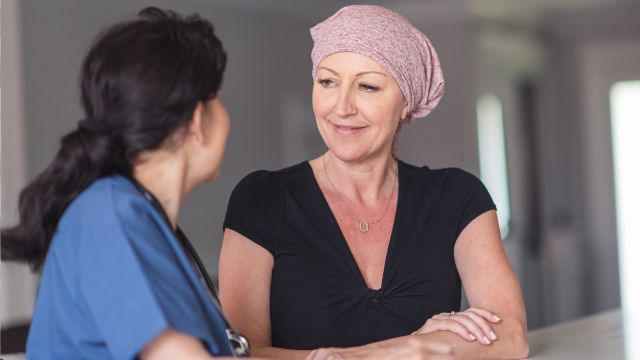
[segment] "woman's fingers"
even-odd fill
[[[483,344],[487,345],[491,343],[489,334],[485,334],[482,327],[478,324],[477,324],[475,320],[478,319],[486,326],[486,322],[481,319],[480,317],[476,316],[472,319],[467,316],[465,316],[465,312],[461,312],[452,314],[450,313],[442,313],[434,316],[433,318],[442,321],[454,321],[459,323],[466,328],[467,336],[460,335],[467,340],[474,341],[476,340]]]
[[[501,320],[501,318],[487,310],[479,308],[473,307],[470,308],[464,311],[467,312],[472,312],[476,314],[493,323],[499,323]]]
[[[496,334],[493,329],[493,324],[500,322],[502,320],[494,314],[486,310],[478,308],[470,308],[462,312],[454,313],[442,313],[435,315],[431,318],[419,329],[412,334],[424,334],[440,330],[449,331],[455,333],[464,339],[470,341],[477,341],[482,344],[487,345],[498,339]]]
[[[443,318],[437,315],[433,318],[429,319],[425,325],[429,331],[423,332],[421,333],[426,333],[438,330],[450,331],[458,335],[464,339],[468,341],[474,341],[478,338],[470,332],[468,328],[460,322],[457,321],[452,318]]]
[[[471,311],[465,311],[463,314],[467,316],[470,319],[474,321],[477,326],[481,328],[484,335],[493,341],[497,340],[497,336],[493,330],[492,324],[487,321],[486,318],[482,317],[476,313]]]
[[[484,333],[483,329],[476,323],[476,319],[477,320],[486,324],[487,323],[483,319],[476,315],[475,318],[472,318],[465,313],[457,313],[450,319],[459,323],[465,327],[467,331],[474,335],[474,340],[477,339],[479,343],[486,345],[492,344],[488,335]]]
[[[443,313],[435,315],[431,318],[427,320],[425,324],[420,328],[410,335],[425,334],[441,330],[452,331],[451,325],[456,327],[454,328],[460,329],[458,325],[453,322],[447,324],[447,322],[451,317],[449,313]],[[470,341],[476,340],[471,336],[464,336],[464,330],[459,335],[464,338]]]

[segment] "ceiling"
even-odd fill
[[[546,13],[553,12],[574,11],[618,3],[632,2],[636,0],[389,0],[385,1],[381,0],[355,1],[329,0],[316,1],[310,0],[217,0],[217,2],[235,8],[285,16],[293,16],[309,20],[320,20],[327,17],[341,7],[350,4],[374,4],[384,6],[399,11],[411,19],[419,18],[434,21],[441,21],[458,17],[469,17],[504,23],[516,23],[522,26],[535,26]]]

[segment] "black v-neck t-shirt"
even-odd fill
[[[417,167],[398,161],[398,204],[385,263],[381,289],[369,289],[346,242],[335,218],[321,191],[308,161],[277,171],[257,171],[245,177],[234,189],[229,202],[224,227],[232,229],[269,251],[274,257],[270,297],[270,307],[272,346],[293,349],[313,349],[321,347],[342,347],[355,346],[409,334],[418,329],[434,314],[460,310],[461,282],[454,260],[454,245],[461,231],[477,216],[496,207],[486,189],[476,177],[462,170],[453,168],[435,170]]]

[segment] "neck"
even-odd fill
[[[191,189],[186,179],[186,162],[181,159],[177,154],[171,154],[160,151],[152,154],[147,154],[143,160],[138,164],[134,166],[133,171],[134,178],[157,199],[168,217],[172,228],[176,228],[179,215],[179,209],[184,198]]]
[[[397,175],[396,170],[396,160],[389,154],[384,157],[372,160],[365,163],[352,163],[343,161],[335,156],[329,151],[323,155],[323,168],[326,164],[326,170],[329,181],[333,183],[333,186],[345,196],[353,200],[369,204],[377,202],[381,198],[386,198],[392,193],[395,180]]]

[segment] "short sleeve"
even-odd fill
[[[442,186],[442,206],[448,218],[455,229],[456,239],[467,225],[477,217],[487,211],[497,209],[489,193],[483,183],[474,175],[460,169],[451,168],[445,170]]]
[[[225,323],[213,306],[200,294],[189,268],[180,261],[172,244],[173,240],[162,226],[144,198],[138,201],[132,200],[115,203],[103,203],[103,210],[81,223],[95,225],[83,228],[80,235],[84,241],[80,243],[77,278],[79,297],[83,306],[95,325],[112,356],[119,359],[133,359],[148,344],[163,331],[170,328],[200,339],[211,354],[223,354],[227,352],[223,345],[226,341]]]
[[[274,254],[274,247],[278,230],[284,211],[283,205],[282,186],[278,181],[275,174],[267,171],[258,171],[248,175],[240,181],[231,194],[224,222],[223,229],[232,229]]]

